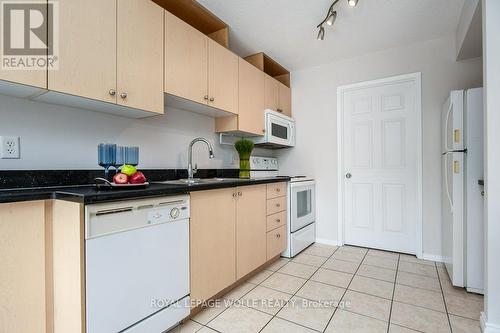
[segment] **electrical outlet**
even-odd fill
[[[19,159],[20,157],[20,138],[16,136],[2,136],[4,137],[0,137],[0,154],[2,159]]]

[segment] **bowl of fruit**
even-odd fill
[[[142,172],[137,170],[135,166],[129,165],[124,165],[113,177],[113,181],[111,182],[106,179],[102,178],[96,178],[96,183],[99,188],[124,189],[131,188],[143,188],[149,186],[149,184],[145,176]]]

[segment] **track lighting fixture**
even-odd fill
[[[335,23],[337,16],[337,11],[333,10],[333,7],[341,0],[335,0],[331,5],[328,10],[327,14],[325,18],[321,23],[317,25],[317,28],[319,28],[319,30],[317,38],[319,40],[324,40],[325,32],[324,25],[325,23],[330,26],[331,26]],[[358,4],[358,0],[347,0],[350,7],[354,7]]]
[[[324,40],[324,37],[325,31],[323,26],[320,26],[320,27],[317,38],[319,40]]]

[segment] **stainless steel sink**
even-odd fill
[[[232,181],[241,180],[238,178],[207,178],[205,179],[196,178],[189,180],[190,179],[169,180],[170,181],[154,182],[154,183],[159,184],[163,184],[182,185],[198,185],[209,184],[220,183],[226,181]]]

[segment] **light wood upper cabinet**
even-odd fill
[[[10,82],[22,84],[45,89],[47,88],[47,70],[4,70],[0,69],[0,80],[4,80]]]
[[[291,89],[285,85],[280,82],[278,82],[279,88],[279,105],[278,112],[281,112],[286,115],[290,117],[292,116],[291,105]]]
[[[55,91],[112,103],[116,102],[116,94],[109,94],[117,89],[116,84],[117,35],[116,26],[117,0],[67,0],[60,2],[59,11],[59,46],[59,70],[48,71],[48,89]]]
[[[246,275],[265,263],[267,259],[266,248],[266,231],[267,227],[266,210],[266,185],[256,185],[237,188],[238,194],[236,209],[237,213],[236,224],[236,246],[237,279]]]
[[[164,9],[151,1],[119,0],[117,6],[117,104],[154,112],[160,114],[164,113],[164,89],[163,85],[164,77],[163,63],[164,23]]]
[[[165,14],[166,20],[165,29],[165,91],[170,94],[184,98],[193,101],[206,104],[209,98],[208,93],[208,37],[170,13],[166,11]]]
[[[238,56],[211,39],[208,39],[208,75],[209,105],[217,108],[237,114],[238,112]]]
[[[279,81],[278,81],[272,77],[266,74],[265,75],[265,109],[269,109],[277,111],[279,107],[279,100],[280,94],[279,85]]]
[[[235,221],[236,217],[235,188],[215,190],[192,192],[190,202],[191,209],[190,228],[190,276],[191,300],[206,300],[213,296],[236,281],[236,258]]]
[[[1,332],[23,332],[28,333],[51,332],[51,310],[49,306],[52,297],[51,290],[45,290],[51,284],[50,275],[50,263],[45,256],[49,248],[48,240],[46,233],[44,201],[38,201],[28,202],[0,204],[0,308],[2,312],[0,327]]]
[[[239,58],[239,103],[238,130],[258,135],[263,135],[265,129],[264,122],[265,98],[265,74],[254,66],[243,59]]]

